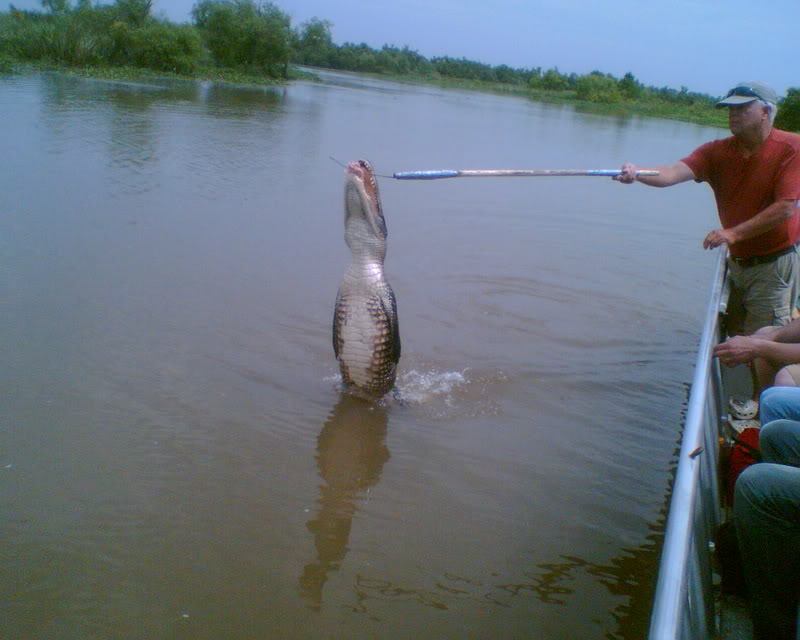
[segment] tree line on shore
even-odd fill
[[[333,43],[330,21],[314,18],[293,29],[290,17],[274,3],[252,0],[198,0],[192,10],[192,24],[176,24],[152,14],[152,0],[115,0],[111,5],[94,5],[88,0],[41,0],[44,11],[22,11],[11,5],[8,12],[0,12],[0,71],[17,61],[77,66],[132,67],[190,75],[212,68],[236,70],[277,80],[289,78],[291,63],[354,71],[409,76],[427,80],[471,82],[484,86],[605,105],[656,104],[683,109],[686,113],[711,112],[717,98],[683,88],[645,86],[629,72],[621,78],[596,70],[584,75],[560,72],[557,68],[494,66],[463,58],[441,57],[426,58],[410,48],[385,45],[378,50],[363,43]],[[780,104],[776,127],[800,131],[800,88],[791,88]]]

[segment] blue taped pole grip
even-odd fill
[[[402,172],[394,173],[392,177],[396,179],[418,179],[425,180],[458,177],[461,173],[456,170],[430,170],[428,171],[422,171]]]

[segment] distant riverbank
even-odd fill
[[[636,115],[689,122],[709,126],[727,128],[727,111],[697,103],[688,105],[648,100],[604,103],[579,98],[576,90],[567,89],[563,90],[532,89],[525,86],[475,80],[417,75],[398,75],[378,73],[363,73],[373,77],[420,84],[427,84],[444,88],[455,88],[523,97],[542,102],[573,105],[581,111],[614,116],[629,116]]]
[[[537,101],[559,104],[569,104],[581,111],[613,116],[642,116],[690,122],[702,125],[727,128],[726,112],[701,105],[681,105],[673,103],[659,103],[651,101],[628,101],[616,103],[602,103],[579,99],[575,90],[559,90],[531,89],[527,87],[485,81],[415,75],[355,72],[362,75],[414,84],[424,84],[446,88],[453,88],[505,95],[513,95]],[[0,62],[0,73],[30,73],[40,71],[52,71],[79,76],[122,81],[162,78],[185,80],[202,80],[235,84],[274,86],[301,79],[312,81],[318,80],[313,67],[289,66],[288,79],[271,78],[259,73],[238,69],[228,69],[215,66],[201,67],[190,74],[161,71],[129,66],[67,66],[42,63],[17,63],[8,60]]]

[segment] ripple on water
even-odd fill
[[[470,368],[459,371],[441,369],[433,365],[428,365],[398,373],[394,392],[374,402],[383,407],[414,407],[423,412],[426,418],[445,421],[483,416],[493,416],[501,413],[498,401],[497,386],[509,381],[507,375],[499,370],[482,370]],[[341,393],[356,393],[346,388],[342,381],[341,375],[337,373],[323,379],[332,385]]]

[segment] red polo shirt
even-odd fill
[[[746,158],[739,149],[738,143],[734,136],[707,143],[699,147],[682,161],[692,169],[698,182],[708,182],[714,192],[722,227],[726,229],[733,227],[751,218],[775,202],[782,199],[800,200],[800,135],[772,129],[767,139],[757,152]],[[797,243],[800,232],[800,210],[796,207],[793,216],[772,229],[758,236],[740,242],[730,247],[731,255],[742,258],[773,253]]]

